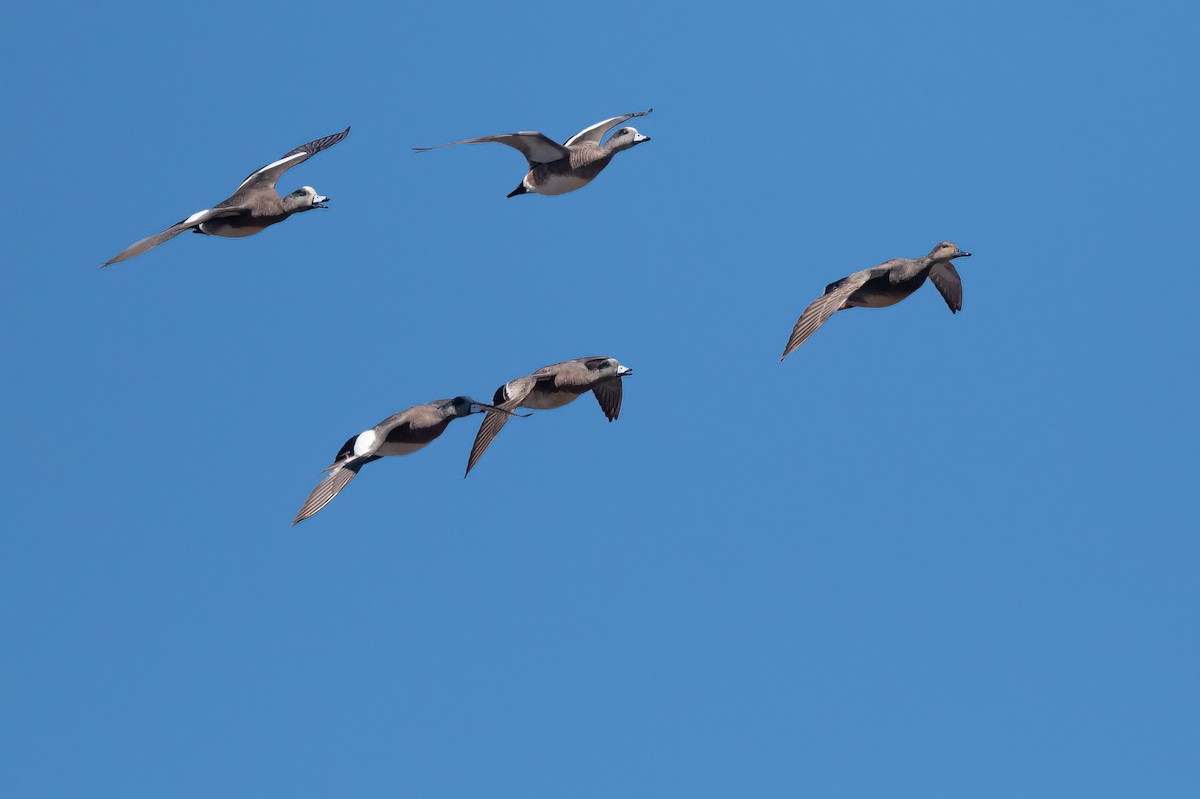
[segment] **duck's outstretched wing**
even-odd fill
[[[500,134],[446,143],[430,147],[413,147],[414,151],[423,152],[439,148],[474,143],[500,143],[520,151],[526,158],[531,167],[537,164],[554,162],[570,156],[570,152],[563,146],[558,144],[541,133],[534,131],[524,131],[522,132]]]
[[[962,284],[960,276],[953,264],[947,261],[938,263],[932,267],[928,275],[942,296],[952,313],[956,313],[962,309]]]
[[[798,347],[835,313],[842,308],[853,292],[860,288],[872,277],[881,271],[878,267],[854,273],[828,286],[825,293],[810,304],[798,319],[780,359],[782,361],[789,354]]]
[[[616,420],[619,416],[623,394],[623,381],[621,377],[617,377],[594,386],[592,390],[603,412],[610,422]]]
[[[614,117],[597,123],[579,132],[566,141],[564,146],[569,146],[585,142],[599,144],[608,131],[614,127],[630,119],[645,116],[653,112],[651,108],[644,112],[637,112]]]
[[[161,232],[138,241],[104,263],[102,267],[130,259],[171,239],[187,230],[197,228],[200,224],[215,218],[238,215],[244,212],[245,208],[234,205],[213,208],[198,212],[175,224]]]
[[[314,515],[319,511],[353,480],[366,460],[356,460],[333,468],[330,474],[315,487],[299,511],[292,524],[293,526]]]
[[[507,383],[497,390],[495,405],[508,413],[489,411],[481,424],[471,449],[464,477],[468,475],[481,456],[511,417],[510,415],[528,396],[538,381],[538,376],[530,375]]]
[[[344,131],[326,136],[307,143],[290,151],[271,163],[251,173],[238,188],[237,192],[260,189],[274,189],[276,182],[285,172],[310,158],[317,153],[332,146],[346,138],[350,129],[349,125]]]

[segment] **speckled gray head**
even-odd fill
[[[938,260],[948,260],[961,257],[970,257],[972,253],[961,250],[954,243],[947,241],[942,241],[936,245],[930,252],[929,257]]]
[[[296,213],[318,208],[327,209],[328,205],[323,204],[329,201],[328,197],[319,195],[312,186],[304,186],[283,197],[283,208],[289,213]]]
[[[597,358],[586,360],[585,365],[591,371],[597,372],[601,377],[610,377],[614,376],[621,377],[632,375],[631,369],[619,363],[617,359],[609,357],[610,358]]]
[[[651,138],[640,133],[636,128],[627,126],[616,131],[609,139],[606,145],[610,150],[616,151],[620,151],[631,148],[636,145],[641,143],[650,141]]]

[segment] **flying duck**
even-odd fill
[[[441,435],[451,420],[487,410],[489,414],[520,415],[461,395],[411,407],[393,415],[371,428],[347,440],[338,452],[333,463],[323,471],[330,473],[313,490],[294,519],[293,526],[317,513],[353,479],[364,464],[386,456],[406,455],[421,449]]]
[[[622,402],[622,378],[632,374],[632,370],[612,358],[600,356],[580,358],[543,367],[529,375],[509,381],[496,390],[493,401],[496,406],[495,412],[489,412],[480,427],[472,447],[464,477],[467,475],[508,420],[512,411],[519,407],[541,410],[559,408],[573,401],[589,390],[595,395],[603,412],[610,422],[618,418]]]
[[[325,208],[329,198],[318,194],[311,186],[305,186],[285,196],[280,197],[275,187],[276,182],[286,171],[339,142],[347,136],[350,128],[344,131],[315,140],[290,151],[277,160],[251,173],[232,196],[211,208],[194,213],[160,233],[138,241],[107,261],[103,266],[130,259],[190,229],[197,233],[233,238],[249,236],[286,219],[291,215],[317,208]]]
[[[927,256],[913,259],[897,258],[886,261],[877,266],[854,273],[827,286],[823,295],[812,302],[798,319],[781,357],[781,361],[802,343],[837,311],[855,307],[880,308],[896,304],[917,290],[929,276],[953,313],[962,309],[962,286],[960,276],[951,262],[954,258],[971,256],[951,242],[943,241],[936,245]]]
[[[579,189],[591,182],[608,164],[617,152],[631,148],[650,139],[632,127],[621,127],[602,145],[601,140],[608,131],[629,119],[650,114],[653,109],[611,118],[595,124],[579,132],[560,145],[541,133],[534,131],[500,134],[447,143],[433,147],[413,147],[418,152],[462,144],[492,142],[504,144],[520,151],[528,160],[529,170],[519,185],[507,197],[528,193],[547,195],[559,195]]]

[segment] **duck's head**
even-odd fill
[[[634,127],[627,126],[619,129],[609,138],[606,146],[613,152],[628,149],[638,144],[645,142],[650,141],[650,137],[644,135],[637,131]]]
[[[971,256],[971,253],[961,250],[954,244],[948,241],[944,241],[937,244],[930,253],[929,256],[932,260],[943,261],[948,261],[954,258]]]
[[[287,195],[282,199],[284,210],[288,213],[296,213],[318,208],[329,208],[324,203],[330,201],[328,197],[319,195],[313,187],[305,186]]]
[[[451,418],[459,418],[473,414],[491,411],[505,414],[511,416],[520,416],[525,417],[531,414],[519,414],[491,405],[482,403],[467,396],[460,396],[449,399],[437,400],[431,404]]]
[[[633,374],[631,369],[621,364],[617,359],[608,357],[598,357],[589,359],[586,363],[587,368],[596,373],[597,378],[625,377]]]

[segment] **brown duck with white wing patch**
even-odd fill
[[[632,118],[649,115],[653,109],[622,115],[599,122],[574,135],[561,146],[540,132],[530,131],[494,135],[458,141],[431,147],[414,147],[419,152],[467,143],[500,143],[518,150],[527,158],[529,170],[518,187],[506,196],[510,197],[527,193],[558,195],[574,191],[590,183],[610,162],[616,153],[651,140],[632,127],[622,127],[602,144],[603,136],[614,127]]]
[[[473,400],[465,395],[414,406],[391,416],[373,427],[347,440],[338,452],[333,463],[325,470],[329,474],[311,493],[293,521],[294,525],[316,514],[354,478],[363,465],[383,457],[405,455],[418,451],[440,436],[454,419],[485,411],[501,415],[506,419],[513,414],[509,411]]]
[[[295,214],[317,208],[325,208],[329,198],[318,194],[311,186],[305,186],[285,196],[280,196],[275,187],[277,180],[288,170],[345,138],[350,130],[348,126],[345,131],[315,140],[290,151],[277,160],[251,173],[232,196],[211,208],[195,213],[159,233],[136,242],[106,262],[103,266],[130,259],[173,238],[186,230],[220,237],[237,238],[252,235]]]

